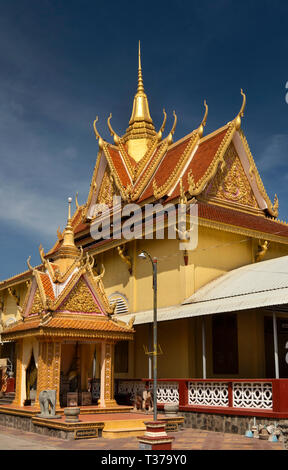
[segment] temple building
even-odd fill
[[[57,390],[59,405],[65,390],[87,393],[92,380],[98,381],[101,406],[115,406],[118,396],[137,391],[144,387],[142,379],[151,379],[151,361],[153,308],[152,271],[150,264],[137,256],[144,250],[157,260],[158,272],[157,283],[159,407],[168,401],[178,403],[185,412],[207,409],[210,413],[222,406],[224,414],[235,413],[274,417],[288,413],[288,403],[283,399],[281,379],[288,378],[287,350],[288,344],[288,288],[286,278],[278,273],[288,273],[288,225],[278,219],[278,198],[271,201],[265,189],[241,126],[246,104],[246,96],[242,90],[240,111],[231,115],[232,120],[210,134],[204,135],[209,106],[204,101],[204,114],[197,127],[177,141],[173,141],[177,120],[175,111],[173,126],[165,135],[166,111],[160,130],[155,129],[144,87],[139,46],[138,83],[128,127],[124,136],[119,136],[112,127],[110,114],[107,123],[114,143],[103,140],[97,127],[98,116],[93,125],[99,148],[87,199],[81,206],[75,198],[76,208],[63,233],[58,232],[54,246],[46,254],[40,246],[42,264],[15,276],[0,283],[2,336],[1,358],[10,357],[15,373],[15,405],[22,406],[29,400],[32,380],[37,376],[37,395],[42,390],[53,387]],[[151,236],[138,235],[127,239],[120,236],[94,238],[92,229],[100,221],[111,229],[110,216],[113,210],[120,214],[120,223],[126,224],[131,204],[141,206],[143,218],[147,204],[177,205],[198,206],[198,244],[192,249],[180,249],[181,236],[168,237],[168,217],[164,223],[164,240]],[[99,204],[104,204],[110,209],[103,213],[96,212]],[[113,392],[114,378],[117,385],[117,394]],[[77,377],[73,390],[70,381]]]

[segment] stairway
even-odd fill
[[[7,392],[9,393],[5,393],[2,397],[0,395],[0,406],[4,405],[8,405],[12,403],[15,397],[15,392]]]

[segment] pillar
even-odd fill
[[[114,349],[115,345],[112,343],[103,342],[101,345],[101,368],[100,391],[100,407],[105,407],[107,408],[117,406],[116,402],[114,398]]]
[[[59,398],[60,392],[60,379],[61,357],[61,342],[57,341],[40,341],[39,344],[38,370],[37,383],[37,388],[36,405],[39,405],[39,395],[40,391],[45,390],[56,390],[56,407],[59,408],[60,406],[60,402]]]
[[[22,399],[21,401],[22,389],[22,372],[23,350],[23,341],[22,339],[17,341],[16,350],[16,374],[15,379],[16,383],[15,390],[15,397],[13,403],[13,405],[18,406],[23,406]]]

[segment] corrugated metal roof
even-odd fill
[[[225,313],[234,311],[265,307],[270,307],[288,304],[288,255],[283,257],[244,266],[231,271],[221,276],[200,289],[194,294],[183,302],[182,305],[177,305],[166,308],[159,308],[157,312],[157,321],[164,321],[219,313]],[[148,323],[153,321],[153,310],[135,313],[135,325],[139,324]],[[133,314],[121,315],[121,319],[129,320]]]

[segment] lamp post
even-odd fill
[[[146,251],[142,251],[137,257],[144,259],[148,259],[151,261],[153,270],[153,353],[152,351],[153,357],[153,410],[154,408],[153,417],[154,421],[157,421],[157,258],[152,258],[150,254]]]

